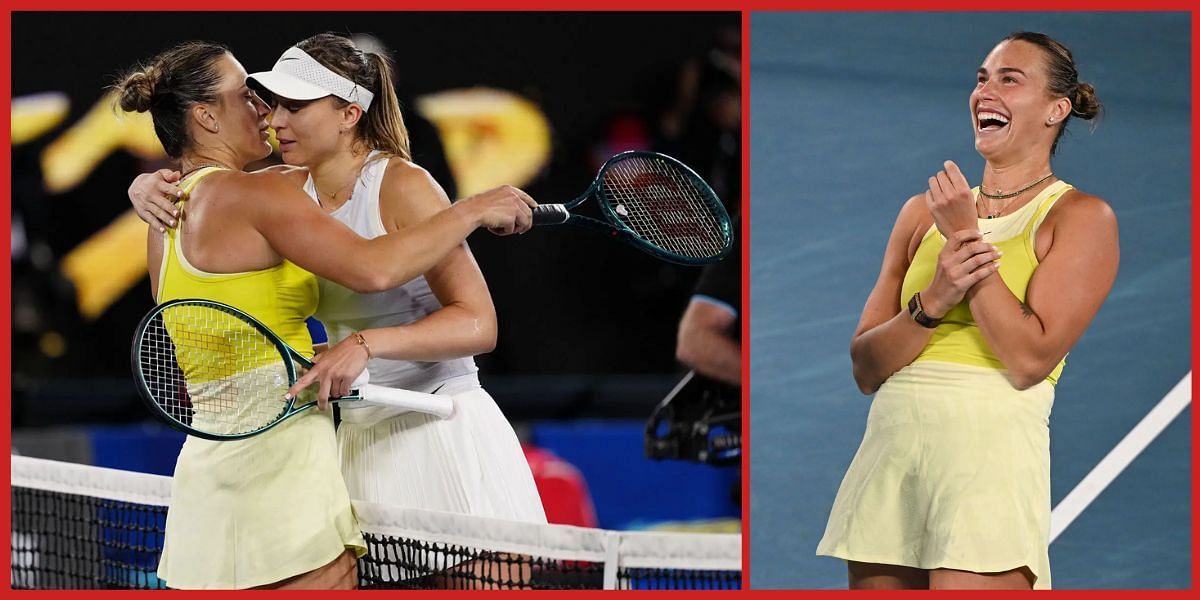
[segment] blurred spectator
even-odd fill
[[[678,71],[674,102],[665,109],[659,121],[660,151],[676,157],[690,166],[705,179],[724,202],[730,214],[740,212],[741,172],[741,91],[740,76],[741,54],[740,29],[733,25],[719,28],[710,47],[704,54],[687,60]]]
[[[529,465],[549,523],[571,525],[582,527],[597,527],[598,523],[595,508],[584,477],[575,466],[564,460],[551,451],[525,444],[522,447]]]
[[[680,362],[707,378],[735,387],[741,384],[741,348],[740,341],[741,319],[741,265],[740,241],[731,255],[721,262],[706,266],[680,322],[675,355]],[[738,230],[739,219],[735,219],[734,230]]]
[[[676,358],[691,370],[655,409],[647,423],[646,442],[647,454],[652,457],[691,460],[725,466],[739,466],[741,453],[741,256],[739,243],[732,254],[722,261],[705,268],[679,324],[676,351]],[[735,218],[735,231],[740,220]]]

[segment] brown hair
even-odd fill
[[[157,136],[169,157],[178,158],[191,142],[187,126],[187,113],[189,108],[198,103],[214,102],[221,77],[216,66],[217,60],[230,52],[227,47],[217,43],[193,41],[180,44],[161,53],[152,59],[148,65],[139,65],[120,77],[113,87],[118,95],[118,106],[128,112],[150,112]]]
[[[1046,65],[1049,78],[1048,85],[1048,92],[1057,97],[1066,97],[1072,102],[1072,110],[1060,125],[1051,150],[1051,155],[1055,152],[1058,143],[1066,130],[1067,121],[1073,116],[1086,120],[1092,120],[1100,116],[1103,111],[1103,106],[1091,84],[1079,81],[1077,66],[1070,51],[1065,45],[1042,33],[1021,31],[1010,34],[1002,41],[1023,41],[1038,46],[1046,57]]]
[[[333,71],[370,90],[375,95],[370,108],[360,120],[358,126],[359,140],[372,149],[386,152],[411,161],[409,138],[392,80],[392,71],[389,58],[377,52],[361,52],[350,39],[333,33],[322,33],[299,42],[296,46]],[[350,104],[339,98],[333,97],[343,107]]]

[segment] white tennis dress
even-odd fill
[[[437,362],[422,362],[372,358],[367,365],[372,384],[453,396],[454,413],[446,420],[416,412],[401,412],[385,407],[353,408],[350,404],[341,407],[342,421],[337,433],[341,466],[351,498],[416,508],[543,523],[547,521],[534,481],[515,432],[490,395],[480,385],[472,356]],[[320,301],[316,316],[324,325],[332,345],[356,331],[411,323],[441,308],[424,277],[420,277],[400,287],[379,293],[361,294],[320,278]],[[331,214],[366,239],[386,234],[379,211],[380,188],[388,162],[387,156],[377,152],[369,156],[349,200]],[[304,190],[315,199],[315,186],[310,175]]]

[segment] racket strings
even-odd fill
[[[715,199],[710,191],[697,185],[692,178],[673,164],[661,159],[641,156],[635,156],[610,164],[601,178],[604,195],[613,212],[637,235],[649,243],[678,255],[695,258],[707,258],[720,254],[731,242],[731,236],[718,212]]]
[[[241,318],[208,305],[192,305],[184,303],[169,307],[155,316],[142,335],[139,364],[151,398],[167,416],[188,427],[216,435],[236,435],[256,431],[277,420],[288,408],[283,396],[290,383],[286,367],[278,350],[271,340]]]

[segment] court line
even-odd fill
[[[1088,474],[1052,511],[1050,541],[1054,541],[1097,497],[1190,403],[1192,374],[1190,370],[1164,397]]]

